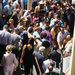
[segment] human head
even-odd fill
[[[24,29],[24,27],[23,26],[19,26],[19,29],[22,33]]]
[[[65,22],[63,24],[65,28],[67,26],[67,22],[63,21]]]
[[[9,19],[9,24],[14,24],[14,20],[13,19]]]
[[[28,32],[27,31],[23,31],[23,38],[28,38]]]
[[[42,1],[40,1],[39,4],[40,6],[44,6],[44,2]]]
[[[49,26],[49,21],[46,21],[46,26]]]
[[[56,18],[58,18],[58,14],[56,13],[55,12],[53,16],[54,20]]]
[[[30,38],[28,42],[30,44],[33,46],[34,46],[34,39],[32,38]]]
[[[24,21],[23,23],[23,20],[21,20],[19,21],[20,25],[23,25]]]
[[[41,33],[42,29],[43,28],[37,27],[37,29],[35,29],[39,32],[37,33]]]
[[[46,47],[44,48],[49,48],[50,46],[50,42],[47,41],[43,41],[42,44],[42,46]]]
[[[50,64],[48,68],[51,73],[53,70],[53,68]]]
[[[62,34],[64,34],[64,28],[62,26],[60,29]]]
[[[20,9],[18,7],[16,11],[17,11],[18,14],[20,11]]]
[[[8,25],[4,25],[3,28],[3,29],[8,30]]]
[[[55,62],[52,60],[51,62],[50,60],[50,64],[53,68],[55,66]]]
[[[28,26],[33,27],[34,25],[34,23],[30,23],[30,25]]]
[[[49,28],[51,27],[47,26],[46,25],[45,30],[49,31],[51,29]]]
[[[7,45],[6,48],[6,50],[9,54],[12,50],[12,45]]]
[[[54,61],[50,61],[50,64],[48,68],[51,73],[53,70],[54,65],[55,67],[55,62]]]
[[[59,32],[60,28],[59,24],[55,24],[54,28],[55,32]]]
[[[49,6],[50,5],[49,1],[46,1],[46,5]]]
[[[23,31],[23,45],[26,44],[28,44],[28,40],[29,40],[28,36],[28,32],[27,31]]]
[[[14,28],[13,33],[19,34],[19,29],[18,28]]]
[[[29,31],[29,33],[33,33],[33,28],[30,28]]]
[[[42,38],[47,38],[47,34],[46,33],[42,33]]]
[[[67,34],[66,39],[68,42],[71,38],[71,36],[69,35],[68,36]]]
[[[58,49],[57,45],[54,45],[53,50],[57,50]]]
[[[50,10],[48,14],[48,15],[50,19],[53,15],[52,10],[51,12]]]

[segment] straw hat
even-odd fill
[[[46,4],[42,1],[40,1],[39,4]]]

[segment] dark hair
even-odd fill
[[[48,5],[50,5],[48,0],[46,3]]]
[[[42,18],[41,21],[42,22],[46,19]]]
[[[42,38],[47,38],[47,34],[46,33],[42,33]]]
[[[32,33],[33,32],[33,28],[30,28],[29,31],[29,33]]]
[[[21,22],[23,22],[23,20],[18,21]]]
[[[51,68],[48,67],[48,68],[50,72],[53,71],[53,66],[49,67]]]
[[[57,50],[58,49],[57,45],[54,45],[53,50]]]
[[[34,46],[34,39],[32,38],[30,38],[28,42],[30,42],[28,43],[32,45],[33,48]]]
[[[28,43],[29,37],[28,39],[28,34],[23,34],[23,45],[28,44]]]
[[[48,59],[51,59],[51,55],[53,55],[49,52],[47,55]]]
[[[50,64],[53,68],[55,66],[55,62],[53,61],[51,61]]]
[[[46,30],[50,30],[50,27],[48,26],[45,27]]]
[[[42,43],[42,47],[43,46],[46,48],[50,47],[50,42],[46,41],[43,41]]]
[[[30,23],[30,26],[34,26],[34,23]]]
[[[38,27],[37,28],[38,31],[42,31],[42,28]]]

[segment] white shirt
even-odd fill
[[[30,10],[28,10],[24,13],[23,17],[26,18],[29,14],[30,16]]]
[[[41,22],[40,23],[40,27],[43,29],[41,30],[45,30],[45,25]]]
[[[44,61],[43,62],[43,66],[42,66],[46,74],[47,73],[49,72],[48,68],[50,64],[51,60],[52,61],[54,60],[48,59]]]
[[[50,64],[53,60],[49,59],[48,59],[43,62],[43,66],[42,66],[46,74],[47,73],[49,72],[48,66],[49,67]],[[53,71],[59,73],[60,71],[60,69],[56,68],[56,62],[54,61],[55,63],[55,67],[54,65]]]
[[[60,42],[62,45],[63,40],[67,37],[66,36],[70,34],[67,30],[64,30],[64,34],[61,33],[61,31],[58,33],[57,38],[57,42]]]
[[[18,4],[18,0],[17,0],[13,2],[13,8],[16,8],[19,3]],[[23,0],[20,1],[22,10],[24,10]]]

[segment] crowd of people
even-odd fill
[[[74,23],[74,18],[75,12],[73,7],[71,3],[71,1],[67,0],[66,1],[64,0],[60,1],[62,0],[33,0],[32,7],[32,9],[28,10],[27,9],[27,0],[0,0],[0,70],[1,70],[3,66],[4,70],[4,75],[13,75],[13,72],[17,65],[20,69],[24,69],[25,71],[25,75],[31,74],[32,75],[33,65],[35,65],[35,67],[37,74],[38,75],[46,74],[47,75],[59,75],[60,73],[60,63],[62,62],[61,59],[62,57],[66,57],[71,56],[72,46],[73,33]],[[65,75],[65,72],[64,73]]]

